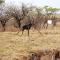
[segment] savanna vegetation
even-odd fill
[[[57,8],[48,6],[40,7],[32,6],[28,6],[23,3],[22,2],[21,6],[13,5],[8,5],[8,6],[4,4],[4,1],[0,0],[0,60],[60,60],[60,18],[59,14],[56,13],[59,11],[60,11],[60,8]]]

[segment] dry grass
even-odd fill
[[[52,28],[46,30],[42,29],[44,30],[41,30],[42,35],[37,32],[39,31],[36,30],[32,31],[34,30],[30,30],[30,34],[29,38],[27,35],[27,31],[23,33],[25,34],[21,36],[21,31],[17,36],[16,33],[18,32],[0,32],[0,58],[2,58],[2,60],[13,60],[13,58],[19,58],[19,56],[24,55],[24,56],[29,54],[27,53],[34,50],[47,49],[51,49],[55,48],[59,49],[60,47],[60,28],[59,27],[55,27],[55,28],[52,29]]]

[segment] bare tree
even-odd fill
[[[47,25],[48,16],[43,14],[42,13],[42,9],[40,8],[39,10],[38,8],[36,9],[38,14],[37,17],[38,24],[40,28],[47,28],[48,24]]]
[[[8,20],[9,20],[9,16],[8,16],[4,14],[5,15],[1,15],[0,17],[0,21],[5,32],[5,25]]]
[[[6,12],[6,14],[11,16],[15,18],[20,28],[20,21],[22,18],[22,14],[20,14],[20,10],[13,6],[9,6],[9,7]]]

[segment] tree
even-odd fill
[[[48,7],[50,8],[46,9],[52,13],[50,14],[53,14],[58,11],[60,10],[59,8]]]
[[[60,8],[56,8],[47,6],[44,6],[44,8],[47,14],[54,14],[56,12],[60,10]],[[50,12],[51,13],[49,13],[49,12]]]
[[[8,6],[7,11],[6,9],[6,14],[11,17],[14,17],[15,18],[17,23],[18,23],[19,29],[20,27],[20,21],[22,18],[22,14],[18,6],[17,8],[14,6]]]
[[[0,0],[0,4],[2,4],[4,1],[5,0]]]

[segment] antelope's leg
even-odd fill
[[[5,25],[3,28],[3,33],[5,30]]]
[[[29,28],[28,30],[28,37],[29,35]]]
[[[28,37],[29,35],[29,26],[28,28]]]

